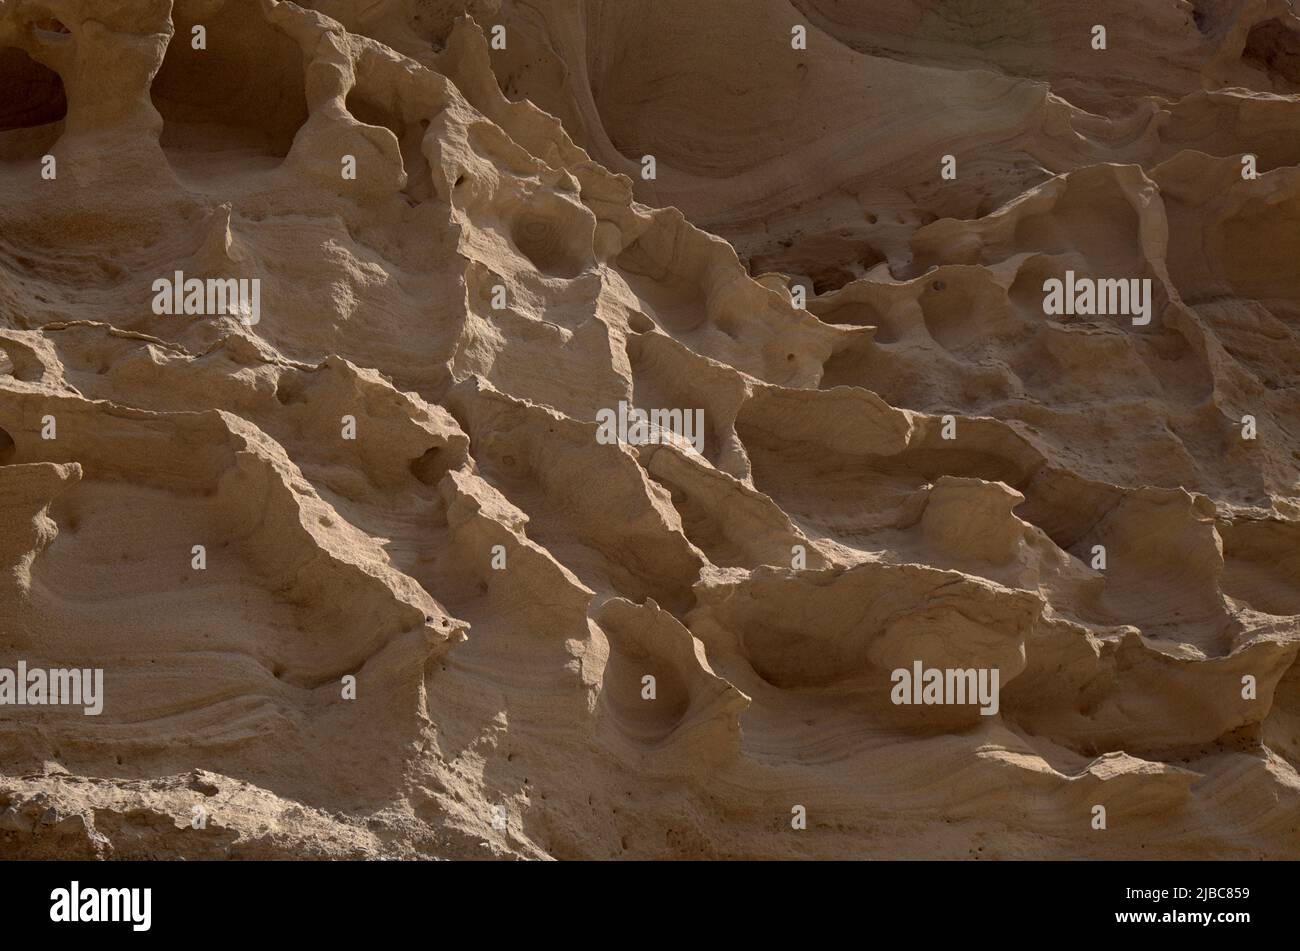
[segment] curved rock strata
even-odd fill
[[[31,858],[256,858],[1295,857],[1300,854],[1300,133],[1300,22],[1282,0],[1197,0],[1172,4],[942,3],[428,0],[2,0],[0,26],[0,856]],[[102,672],[101,710],[3,692],[21,669]],[[1076,302],[1080,278],[1127,305],[1120,313]],[[1054,313],[1045,296],[1055,283],[1070,302]]]

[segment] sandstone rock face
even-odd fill
[[[1300,857],[1300,23],[1283,0],[964,2],[789,0],[149,0],[2,0],[0,31],[0,857],[87,858]],[[102,710],[6,698],[4,672],[26,669],[103,670]],[[899,703],[899,671],[996,671],[996,703]],[[1144,309],[1051,312],[1044,293],[1078,279],[1146,290]],[[625,433],[629,412],[654,411],[651,439]]]

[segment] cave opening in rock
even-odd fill
[[[0,49],[0,160],[28,160],[45,154],[59,137],[67,111],[67,101],[63,83],[58,73],[31,58],[25,51],[12,47]]]
[[[409,177],[404,192],[414,202],[424,201],[433,195],[432,172],[422,150],[424,137],[429,125],[429,120],[408,121],[402,116],[390,109],[380,105],[355,85],[347,94],[346,107],[353,117],[364,124],[389,129],[397,139],[404,169]]]
[[[304,56],[296,41],[244,5],[227,4],[199,24],[175,13],[175,32],[151,88],[152,102],[164,120],[161,142],[174,166],[183,168],[210,163],[215,153],[240,152],[248,162],[240,162],[241,171],[261,165],[274,167],[288,154],[296,134],[308,119]],[[203,49],[195,49],[197,27],[202,27]]]
[[[417,480],[426,485],[432,486],[437,485],[445,474],[450,468],[450,460],[440,447],[432,447],[420,456],[410,462],[410,470]]]
[[[8,431],[0,427],[0,465],[6,465],[13,462],[17,454],[17,448],[14,440]]]
[[[1300,88],[1300,35],[1294,32],[1278,19],[1272,19],[1254,26],[1249,32],[1242,56],[1244,62],[1266,73],[1282,91],[1290,92]]]

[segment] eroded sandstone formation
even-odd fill
[[[832,0],[317,0],[3,0],[0,25],[0,667],[103,668],[104,709],[0,705],[0,857],[1290,857],[1300,856],[1300,399],[1300,23],[1284,0],[837,3]],[[1043,285],[1068,273],[1150,282],[1152,318],[1044,314]],[[913,667],[998,670],[998,709],[893,702],[893,672]],[[703,441],[602,442],[597,415],[617,406],[702,409]],[[174,277],[259,282],[257,313],[158,313],[156,283]]]

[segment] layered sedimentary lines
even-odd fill
[[[0,855],[15,857],[1295,857],[1300,854],[1300,267],[1300,23],[1282,0],[1176,3],[912,3],[445,0],[6,1],[0,22],[0,669],[102,673],[98,710],[0,690]]]

